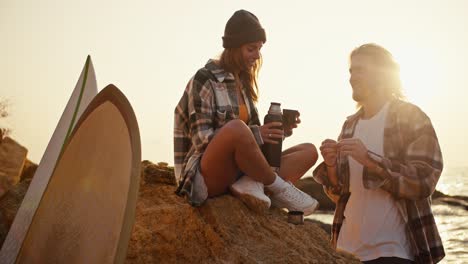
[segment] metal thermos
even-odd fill
[[[278,172],[280,168],[281,163],[282,143],[282,139],[278,139],[278,144],[264,143],[262,147],[262,151],[266,159],[274,171]],[[282,122],[281,104],[279,103],[272,102],[269,109],[267,114],[264,119],[264,124],[272,122]],[[282,126],[274,127],[275,128],[282,129]]]

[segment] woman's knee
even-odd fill
[[[310,167],[312,167],[316,162],[318,158],[318,153],[317,149],[314,144],[310,143],[304,143],[299,145],[300,149],[305,152],[307,157],[308,163],[310,163]]]
[[[248,143],[248,141],[253,141],[255,144],[255,140],[251,131],[249,127],[242,121],[238,119],[234,119],[226,123],[221,129],[222,130],[229,135],[232,139],[233,140],[237,142],[239,141],[243,141],[244,143]]]

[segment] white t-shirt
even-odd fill
[[[362,261],[372,260],[381,257],[398,257],[413,260],[408,239],[405,230],[405,224],[403,219],[392,196],[387,192],[381,189],[369,190],[364,188],[362,179],[363,175],[363,166],[352,158],[348,157],[349,161],[350,175],[350,190],[351,194],[346,206],[344,213],[345,218],[337,242],[337,247],[355,255]],[[359,138],[368,149],[380,155],[383,155],[383,142],[384,126],[389,104],[387,103],[378,113],[368,120],[359,120],[355,128],[354,138]]]

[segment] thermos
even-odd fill
[[[264,143],[262,147],[262,151],[266,159],[274,171],[278,172],[280,168],[281,163],[282,143],[282,139],[277,139],[279,144]],[[269,109],[267,114],[264,119],[264,124],[275,122],[282,122],[282,118],[281,105],[280,103],[272,102]],[[273,128],[281,129],[283,128],[279,126]]]

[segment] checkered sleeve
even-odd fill
[[[375,188],[380,187],[389,192],[396,198],[403,198],[411,200],[418,200],[429,197],[434,191],[443,168],[443,161],[441,151],[435,131],[428,116],[414,105],[411,110],[402,115],[400,128],[402,135],[406,135],[403,140],[406,147],[402,154],[404,157],[403,162],[393,160],[375,155],[370,155],[379,165],[380,169],[375,172],[371,172],[366,169],[365,175],[368,179],[365,183],[365,187],[370,188]]]
[[[213,114],[214,96],[209,82],[201,82],[194,77],[189,84],[189,96],[188,109],[190,124],[191,137],[192,143],[198,153],[203,152],[215,133],[214,134]]]
[[[343,190],[343,183],[341,182],[340,181],[338,186],[333,187],[330,181],[328,176],[328,172],[326,164],[323,161],[322,163],[318,165],[316,169],[313,172],[313,177],[316,182],[322,185],[325,193],[330,199],[336,203],[337,203]],[[342,129],[339,135],[337,140],[340,141],[343,136],[343,132],[346,125],[346,121],[342,127]],[[342,166],[340,165],[337,160],[337,165],[335,166]],[[342,177],[337,176],[340,180]]]
[[[339,199],[341,189],[339,188],[333,188],[329,180],[328,176],[327,167],[326,165],[323,161],[322,163],[318,165],[316,169],[313,172],[313,177],[315,181],[323,186],[323,189],[325,193],[333,202],[337,203]]]

